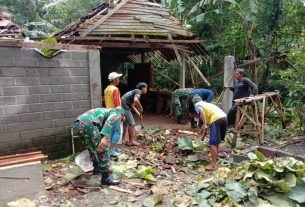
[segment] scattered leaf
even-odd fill
[[[239,202],[247,195],[246,192],[244,185],[243,185],[239,182],[234,181],[232,178],[228,178],[225,185],[225,190],[227,194],[233,201],[238,202]]]
[[[305,201],[305,184],[304,182],[300,185],[295,186],[292,190],[288,195],[290,199],[297,201],[299,203],[304,203]]]
[[[75,206],[71,201],[67,200],[58,207],[75,207]]]
[[[153,207],[158,204],[162,202],[164,198],[164,196],[159,194],[153,194],[152,196],[148,196],[143,202],[143,205],[146,207]]]
[[[7,206],[10,207],[36,207],[36,204],[32,201],[27,198],[22,198],[18,199],[18,200],[7,203]]]

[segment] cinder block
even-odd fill
[[[12,133],[8,133],[0,134],[0,143],[4,143],[2,142],[6,143],[9,142],[20,141],[20,139],[19,132],[14,132]]]
[[[83,109],[75,109],[65,110],[64,116],[67,117],[75,117],[75,118],[80,115],[87,111],[89,109],[85,109],[81,108]]]
[[[17,77],[16,80],[16,85],[21,86],[39,85],[40,83],[40,78],[38,77]]]
[[[81,67],[81,61],[73,60],[60,60],[60,67],[66,68]]]
[[[53,152],[66,151],[70,148],[69,147],[67,143],[63,143],[59,144],[49,145],[45,146],[45,150],[44,152],[48,154]]]
[[[43,129],[36,129],[38,130],[22,131],[20,133],[20,138],[23,140],[25,140],[33,138],[37,138],[42,137],[43,133]]]
[[[68,109],[72,109],[72,103],[68,101],[64,101],[64,100],[61,102],[59,102],[53,103],[52,107],[53,105],[53,110],[61,110]],[[62,97],[64,97],[63,95]]]
[[[70,74],[72,76],[89,76],[89,72],[88,68],[69,68]]]
[[[75,92],[90,92],[90,88],[88,84],[80,84],[78,85],[72,85],[72,93]]]
[[[0,99],[0,106],[13,105],[17,104],[16,103],[16,97],[14,96],[1,96]]]
[[[0,77],[0,86],[11,86],[15,85],[15,78],[11,77]]]
[[[37,77],[48,76],[49,70],[49,68],[24,68],[25,72],[25,76],[28,77]]]
[[[70,143],[71,141],[71,135],[67,134],[68,135],[62,135],[56,136],[56,143]]]
[[[60,102],[61,100],[61,94],[50,94],[46,95],[40,95],[40,99],[41,103],[50,102]]]
[[[2,88],[3,92],[3,95],[6,96],[22,95],[27,95],[27,88],[25,87],[17,86],[13,86],[11,87],[4,87]]]
[[[32,139],[33,145],[35,147],[43,146],[47,145],[51,145],[56,143],[56,139],[55,136],[50,136],[52,137],[48,137],[36,138]]]
[[[22,50],[20,48],[10,47],[0,47],[0,58],[1,56],[0,61],[3,56],[5,58],[6,57],[21,58],[22,56]]]
[[[18,119],[16,118],[19,117],[15,114],[10,114],[12,115],[1,115],[0,118],[0,124],[4,124],[17,123]]]
[[[81,100],[90,100],[90,93],[88,92],[82,92],[81,95]]]
[[[61,67],[61,65],[60,60],[52,59],[40,59],[39,62],[39,67],[53,68],[57,68]]]
[[[39,112],[52,111],[52,103],[41,103],[37,104],[32,104],[28,105],[30,113],[31,112]]]
[[[55,127],[51,128],[47,128],[43,130],[43,136],[52,136],[59,135],[63,133],[63,127]]]
[[[20,95],[16,96],[17,100],[17,104],[25,104],[38,103],[40,102],[39,95]]]
[[[68,68],[50,68],[49,71],[49,76],[70,76],[70,72]]]
[[[33,146],[32,140],[24,140],[26,141],[10,142],[9,145],[9,149],[10,151],[14,151],[24,149],[32,148]]]
[[[22,59],[39,59],[44,58],[43,56],[36,51],[34,50],[36,49],[28,49],[22,48]]]
[[[0,76],[3,77],[21,77],[25,76],[25,72],[24,68],[12,67],[1,67],[0,70]],[[0,61],[0,67],[1,65],[1,59]]]
[[[61,83],[61,79],[57,77],[51,76],[47,76],[49,77],[41,77],[40,81],[41,83],[41,85],[60,85]]]
[[[55,60],[60,59],[66,59],[70,60],[71,58],[71,52],[69,51],[61,51],[59,54],[52,58],[53,59],[57,59]]]
[[[0,125],[0,134],[6,133],[7,131],[7,125]]]
[[[31,122],[27,122],[23,123],[16,123],[8,124],[7,127],[8,132],[15,132],[22,131],[31,130],[32,126]]]
[[[53,121],[51,120],[44,120],[42,121],[37,121],[31,122],[31,129],[37,129],[52,128],[53,126]]]
[[[88,108],[88,110],[91,106],[91,104],[89,100],[82,100],[80,101],[73,101],[72,103],[72,107],[73,109],[80,108]]]
[[[67,77],[60,77],[61,79],[61,84],[82,84],[86,82],[87,80],[89,81],[88,77],[78,76],[71,76]]]
[[[42,120],[42,113],[25,113],[23,114],[18,114],[18,122],[27,122],[38,121]]]
[[[51,89],[52,93],[71,93],[72,89],[71,85],[58,85],[56,86],[51,86]]]
[[[68,93],[66,94],[61,94],[62,96],[62,101],[70,101],[81,100],[82,98],[82,94],[80,93]]]
[[[0,146],[0,152],[2,153],[9,152],[9,148],[8,143],[1,143]]]
[[[49,94],[51,93],[51,89],[50,86],[30,86],[32,87],[28,87],[28,93],[31,94]]]
[[[88,52],[72,52],[72,58],[71,56],[72,60],[88,60]]]
[[[3,109],[3,113],[6,114],[14,114],[25,113],[29,112],[29,110],[28,105],[13,105],[9,106],[4,106]]]
[[[53,120],[54,127],[60,127],[71,126],[73,123],[76,117],[68,117],[70,118],[65,118]]]
[[[89,62],[87,61],[80,61],[81,67],[85,68],[89,68]]]
[[[15,66],[19,67],[17,66],[24,67],[38,67],[39,65],[39,63],[37,59],[16,59],[14,57],[13,61],[13,64],[11,64]]]
[[[44,112],[42,114],[42,119],[44,120],[57,119],[64,118],[64,111],[58,110],[60,111],[56,111]],[[54,105],[53,106],[54,108]]]

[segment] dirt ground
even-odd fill
[[[143,118],[144,125],[146,128],[155,129],[153,128],[168,129],[177,129],[186,130],[190,130],[190,123],[188,123],[185,125],[183,125],[177,124],[174,117],[165,116],[152,114],[144,114],[144,120]],[[136,118],[136,122],[138,126],[139,122]]]

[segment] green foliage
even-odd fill
[[[256,152],[256,154],[248,155],[254,159],[243,162],[238,166],[231,169],[225,168],[219,168],[210,178],[203,180],[192,186],[190,186],[184,191],[189,195],[195,197],[198,203],[203,203],[207,205],[213,206],[215,200],[222,205],[232,204],[228,206],[237,206],[241,205],[246,206],[258,206],[263,203],[268,204],[272,204],[276,206],[296,206],[297,203],[302,204],[305,202],[305,184],[304,182],[305,166],[304,162],[298,161],[291,157],[283,158],[277,158],[273,160],[266,160],[261,153]]]
[[[206,148],[206,143],[203,142],[199,140],[193,141],[192,140],[190,137],[178,137],[177,144],[178,144],[178,148],[183,151],[191,151],[193,152],[202,150],[205,146]]]

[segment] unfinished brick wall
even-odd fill
[[[89,52],[67,51],[61,53],[55,57],[51,58],[45,58],[32,49],[25,49],[9,47],[0,47],[0,155],[12,154],[40,150],[49,155],[50,159],[66,155],[70,150],[70,127],[75,117],[91,108],[89,62]]]

